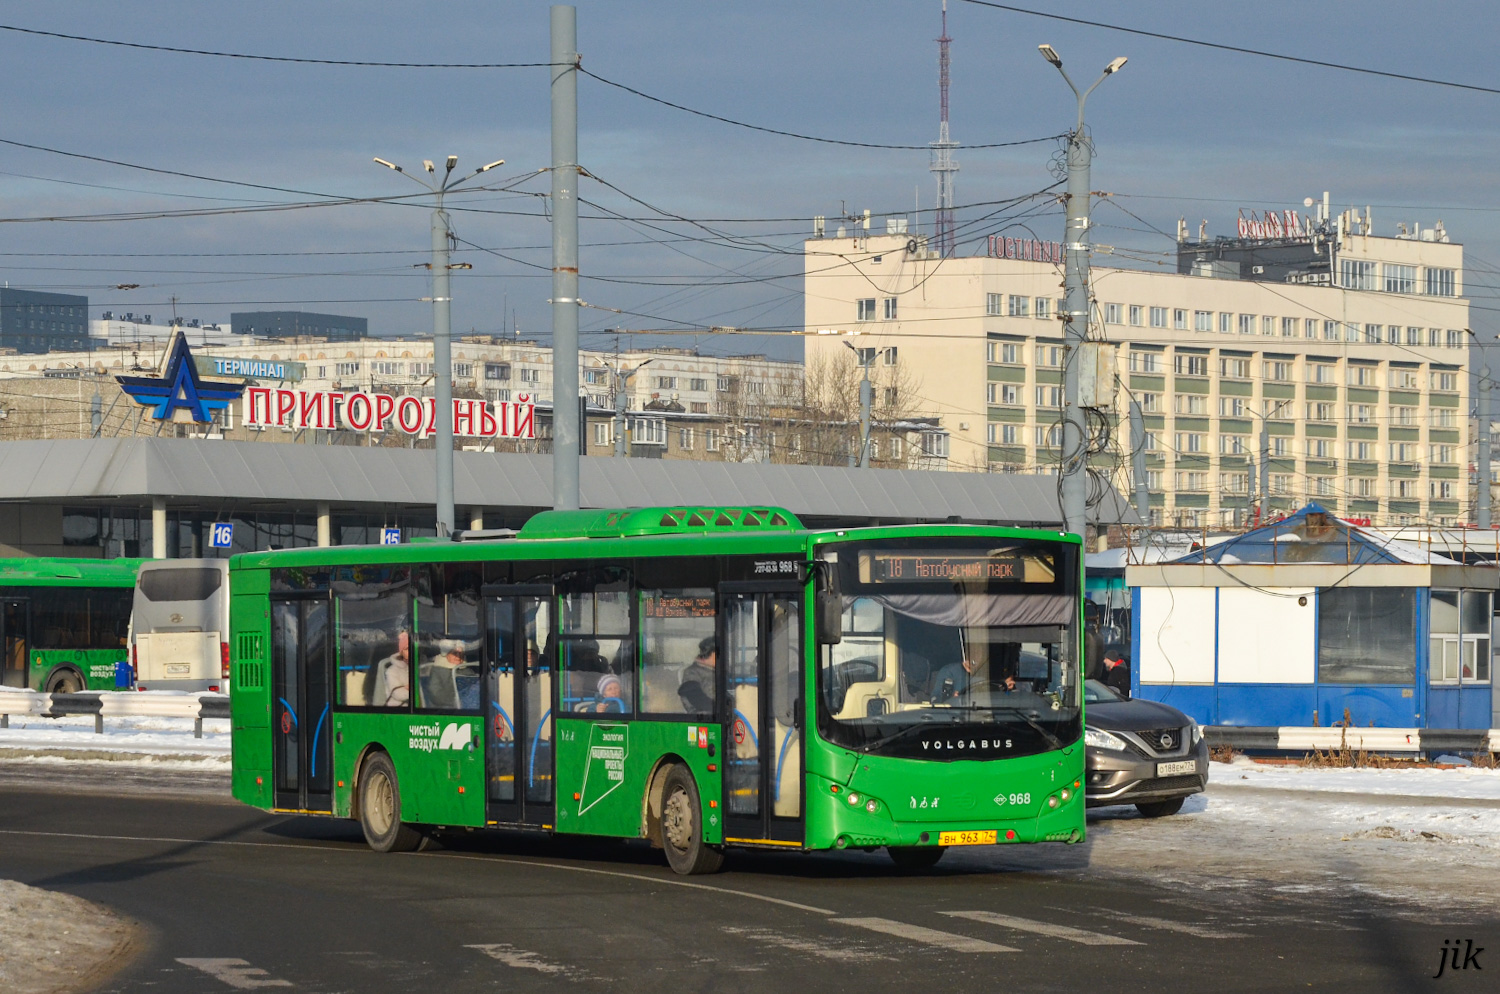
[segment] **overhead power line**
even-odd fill
[[[602,83],[658,104],[690,114],[742,128],[806,141],[852,147],[878,149],[931,151],[931,146],[927,144],[892,144],[865,142],[824,137],[753,124],[685,106],[650,94],[618,82],[603,77],[579,66],[578,71],[582,74]],[[1036,138],[1007,142],[953,146],[960,149],[983,149],[1009,147],[1052,141],[1065,136],[1058,134]]]
[[[493,69],[550,67],[554,63],[546,62],[518,63],[428,63],[325,59],[227,52],[133,42],[56,32],[18,26],[0,24],[0,30],[58,39],[134,49],[242,60],[354,67],[440,69]]]
[[[1070,23],[1213,49],[1362,74],[1492,94],[1500,94],[1500,88],[1496,88],[1356,66],[1207,41],[1029,9],[985,0],[962,0],[970,4]]]

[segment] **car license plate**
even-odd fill
[[[942,846],[950,846],[995,844],[997,840],[997,833],[994,829],[985,831],[965,831],[943,832],[939,833],[938,844]]]
[[[1197,773],[1196,760],[1183,761],[1159,763],[1157,767],[1157,776],[1162,777],[1185,774]]]

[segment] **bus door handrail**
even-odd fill
[[[798,737],[799,729],[794,726],[789,729],[778,756],[773,787],[773,802],[779,799],[781,774],[784,768],[784,764],[787,751],[794,740]]]
[[[535,758],[541,735],[542,730],[552,713],[550,707],[538,722],[534,734],[528,762],[528,787],[534,785],[535,773]]]
[[[327,718],[330,707],[330,703],[325,703],[325,706],[316,725],[311,747],[311,763],[309,773],[309,778],[315,778],[317,774],[316,765],[318,757],[317,751],[321,730]]]

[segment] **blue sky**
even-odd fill
[[[951,2],[953,138],[978,145],[1058,134],[1072,122],[1073,98],[1035,48],[1048,41],[1082,77],[1123,53],[1131,62],[1090,98],[1095,184],[1140,218],[1101,205],[1096,236],[1148,265],[1168,262],[1178,216],[1227,234],[1239,209],[1294,206],[1329,189],[1337,206],[1373,205],[1378,231],[1441,218],[1468,250],[1475,330],[1492,336],[1500,275],[1500,193],[1495,178],[1498,96],[1273,61]],[[417,189],[370,161],[376,154],[408,165],[457,153],[462,167],[507,158],[490,176],[516,181],[549,162],[547,69],[431,70],[304,66],[141,51],[0,31],[6,86],[1,138],[197,174],[353,197],[400,195]],[[934,188],[925,151],[863,150],[753,133],[658,106],[585,77],[580,82],[580,160],[596,176],[667,212],[704,221],[715,232],[740,236],[731,246],[700,228],[670,220],[584,220],[583,298],[602,307],[583,312],[584,330],[705,326],[796,327],[801,315],[798,248],[814,214],[932,208]],[[676,102],[775,128],[874,143],[923,144],[936,137],[938,0],[837,0],[692,3],[579,2],[583,66],[600,75]],[[190,218],[0,224],[0,267],[11,284],[87,292],[94,308],[166,315],[176,294],[181,314],[215,321],[235,309],[294,308],[366,315],[377,334],[416,334],[428,329],[428,215],[413,205],[360,205]],[[547,3],[454,1],[439,6],[369,2],[117,3],[0,3],[0,24],[154,44],[312,58],[439,62],[546,62]],[[1034,9],[1390,71],[1497,87],[1492,48],[1500,29],[1500,4],[1339,3],[1032,2]],[[511,310],[524,338],[547,333],[550,253],[542,174],[512,190],[464,197],[454,223],[474,269],[455,278],[454,330],[501,333]],[[141,212],[303,199],[0,146],[0,219]],[[958,204],[1003,200],[1045,188],[1052,144],[959,151]],[[795,349],[795,340],[700,335],[669,340],[715,352]],[[583,197],[635,219],[653,214],[603,185],[585,180]],[[1041,204],[1028,230],[1058,239],[1062,216]],[[1003,230],[1003,220],[968,227],[976,236]]]

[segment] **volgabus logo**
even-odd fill
[[[409,725],[409,741],[408,748],[413,751],[430,752],[448,750],[464,750],[470,746],[470,730],[466,724],[454,722],[441,727],[438,723]]]

